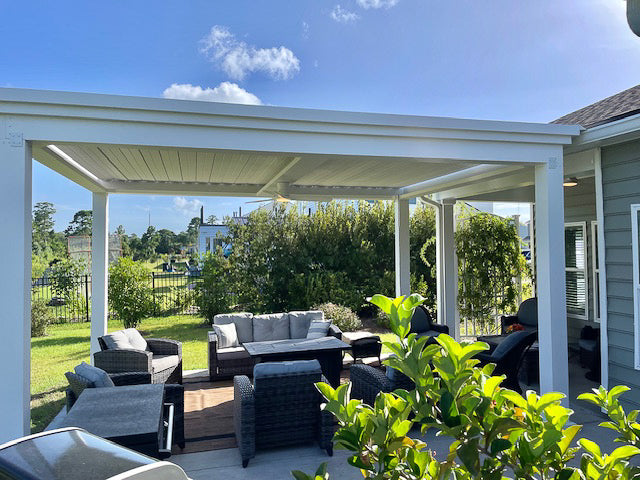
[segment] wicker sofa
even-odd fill
[[[315,360],[303,360],[301,361],[275,362],[262,363],[255,366],[253,383],[244,375],[234,376],[234,423],[236,439],[241,455],[244,468],[255,455],[256,449],[271,448],[288,445],[297,445],[307,442],[317,441],[320,447],[326,450],[330,457],[333,453],[333,445],[332,440],[334,432],[332,414],[325,410],[321,410],[321,397],[315,386],[315,382],[326,381],[323,377],[319,362]]]
[[[208,354],[209,376],[211,381],[233,378],[234,375],[252,375],[255,362],[250,356],[243,345],[245,343],[307,338],[311,321],[331,321],[324,319],[323,311],[291,311],[293,312],[258,315],[244,312],[228,314],[219,314],[214,317],[214,330],[208,333]],[[226,325],[234,323],[239,345],[223,347],[215,330],[215,326]],[[327,334],[342,339],[342,331],[335,325],[331,323]]]
[[[154,339],[150,338],[144,339],[135,328],[124,329],[98,338],[101,351],[94,353],[94,365],[110,374],[132,372],[145,372],[151,374],[151,383],[157,384],[164,383],[171,383],[182,384],[182,346],[180,342],[168,339]]]

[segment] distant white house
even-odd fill
[[[228,232],[228,226],[224,224],[210,224],[204,223],[204,216],[203,209],[201,209],[201,223],[199,229],[197,247],[197,253],[202,256],[210,252],[215,252],[218,247],[221,247],[225,256],[228,256],[231,252],[231,245],[223,240]],[[238,212],[233,212],[232,220],[237,223],[244,223],[247,217],[243,217],[241,207]]]

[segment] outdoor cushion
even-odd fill
[[[324,320],[324,312],[317,310],[313,311],[295,311],[289,312],[290,332],[290,338],[295,339],[299,339],[306,338],[311,321],[316,320]]]
[[[107,373],[101,369],[83,362],[80,365],[76,366],[74,370],[76,374],[82,377],[88,381],[90,386],[99,388],[102,387],[111,387],[115,386],[113,382]]]
[[[121,330],[110,333],[102,337],[107,349],[111,350],[128,349],[134,349],[126,334]]]
[[[509,334],[496,348],[492,354],[491,357],[497,360],[501,358],[505,354],[511,350],[522,338],[530,334],[530,332],[524,331],[520,331]]]
[[[329,329],[331,325],[331,320],[313,320],[310,325],[308,333],[306,337],[308,339],[321,338],[327,336]]]
[[[88,380],[83,377],[72,372],[66,372],[65,375],[68,381],[70,387],[73,392],[77,398],[84,390],[84,389],[88,388],[92,386]]]
[[[529,327],[537,328],[538,324],[537,298],[530,298],[521,303],[517,313],[518,322],[523,325]]]
[[[250,358],[249,354],[244,347],[240,346],[224,348],[216,350],[217,356],[218,361],[240,360]]]
[[[276,376],[281,376],[290,374],[321,373],[321,368],[318,360],[297,360],[299,361],[269,362],[256,364],[253,371],[254,383],[256,383],[262,378]]]
[[[431,329],[431,321],[430,314],[425,309],[418,306],[414,311],[413,315],[411,319],[411,326],[410,333],[422,333],[427,331]]]
[[[214,316],[214,325],[220,325],[232,323],[235,324],[239,343],[254,342],[253,325],[253,313],[240,312],[242,313],[219,314]]]
[[[138,331],[137,329],[133,328],[128,328],[123,331],[133,349],[140,350],[144,351],[148,349],[148,346],[146,341]]]
[[[288,313],[277,313],[271,314],[257,315],[253,317],[253,337],[255,342],[265,341],[289,339],[289,317]]]
[[[424,331],[417,334],[417,337],[425,337],[423,336],[435,337],[442,333],[434,330],[426,330],[428,331]]]
[[[158,372],[173,368],[178,365],[180,361],[180,357],[177,355],[154,355],[152,359],[152,367],[154,372]]]
[[[228,324],[214,325],[213,327],[217,337],[218,341],[218,347],[220,348],[235,347],[239,346],[239,342],[235,324],[233,322]]]

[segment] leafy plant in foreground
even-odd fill
[[[412,378],[416,389],[379,394],[371,406],[350,397],[350,384],[344,384],[335,389],[324,383],[316,385],[327,401],[322,407],[334,414],[340,426],[334,438],[335,446],[353,452],[347,462],[360,470],[365,479],[477,479],[498,480],[504,478],[543,479],[629,479],[640,475],[640,470],[630,465],[629,459],[640,452],[637,446],[640,427],[635,421],[637,412],[626,415],[618,403],[618,397],[627,387],[617,387],[608,392],[603,388],[581,397],[606,408],[611,421],[601,424],[619,432],[624,445],[607,454],[602,453],[598,445],[586,439],[579,439],[577,448],[572,445],[582,427],[568,422],[573,411],[562,405],[563,394],[554,392],[541,395],[529,390],[524,396],[500,386],[505,376],[492,376],[494,366],[490,364],[480,368],[474,356],[489,347],[483,342],[459,343],[447,335],[439,335],[435,345],[426,345],[427,339],[409,333],[412,312],[424,300],[418,295],[392,299],[377,294],[370,301],[388,314],[391,328],[398,338],[385,344],[396,354],[385,363]],[[423,433],[432,428],[452,439],[446,458],[439,461],[425,442],[409,436],[414,426],[419,426]],[[582,451],[580,466],[575,468],[568,463]],[[293,475],[299,480],[315,478],[297,472]]]

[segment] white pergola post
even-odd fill
[[[456,339],[460,338],[459,322],[457,316],[458,270],[454,236],[455,232],[455,199],[448,199],[443,201],[441,207],[436,210],[436,240],[437,248],[436,255],[438,310],[439,322],[449,327],[450,334]]]
[[[31,144],[22,140],[22,134],[8,134],[6,138],[0,137],[0,164],[2,168],[3,181],[0,190],[0,223],[3,227],[4,234],[0,236],[0,251],[4,253],[2,263],[5,280],[0,291],[0,303],[3,309],[2,316],[2,335],[0,335],[0,382],[2,389],[0,396],[0,444],[28,434],[30,430],[30,354],[31,318],[30,312],[31,298],[32,202],[32,163]]]
[[[90,346],[91,359],[93,363],[93,354],[100,350],[97,338],[107,333],[108,308],[107,304],[108,294],[108,193],[94,192],[92,199],[93,206],[92,211],[92,254],[91,311],[91,323]]]
[[[564,230],[564,206],[562,150],[559,149],[557,156],[549,158],[547,163],[535,166],[536,236],[536,268],[538,303],[538,324],[540,387],[541,393],[556,391],[568,394],[568,355],[567,338]]]
[[[410,295],[410,251],[409,228],[409,200],[405,199],[395,198],[395,268],[396,290],[396,296],[405,295]]]

